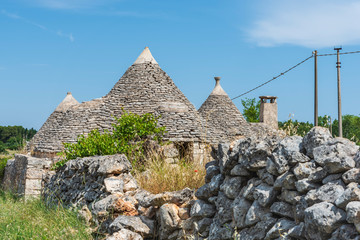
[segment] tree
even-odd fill
[[[356,142],[357,145],[360,145],[360,117],[353,115],[343,115],[342,117],[343,137],[350,139],[352,141]],[[336,119],[335,119],[332,124],[332,130],[333,136],[338,136],[339,134],[338,124],[338,120]]]
[[[256,101],[256,99],[255,98],[249,99],[250,98],[246,98],[243,100],[242,98],[241,102],[243,106],[244,110],[243,111],[243,115],[248,122],[259,122],[260,110],[260,100]]]

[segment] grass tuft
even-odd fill
[[[87,226],[81,221],[77,217],[76,213],[60,206],[51,208],[47,207],[40,199],[30,199],[25,201],[23,198],[18,198],[8,192],[0,191],[0,239],[80,239],[92,239],[92,238]]]

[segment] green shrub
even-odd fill
[[[5,167],[7,163],[8,159],[12,158],[10,157],[0,157],[0,183],[2,180],[4,175]]]
[[[130,112],[123,111],[122,117],[118,118],[115,117],[116,122],[113,126],[113,132],[111,133],[107,131],[100,133],[98,129],[91,131],[88,136],[80,135],[78,138],[76,143],[64,143],[64,148],[63,157],[64,159],[55,164],[55,168],[62,166],[68,161],[72,159],[76,159],[78,157],[85,157],[99,155],[110,155],[119,153],[123,153],[131,160],[133,165],[137,165],[144,155],[145,146],[148,141],[155,141],[160,144],[162,143],[162,139],[165,132],[165,127],[158,127],[158,117],[156,117],[152,114],[148,113],[142,115],[138,115]]]
[[[6,149],[6,145],[4,144],[0,141],[0,153],[7,153]]]
[[[93,239],[88,228],[85,223],[79,220],[76,213],[64,208],[60,206],[56,207],[48,207],[39,199],[31,199],[26,201],[22,198],[18,198],[7,192],[0,191],[0,239],[80,239]]]

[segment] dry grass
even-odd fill
[[[146,171],[142,172],[138,171],[135,171],[135,176],[138,182],[142,188],[154,194],[159,193],[166,191],[175,191],[183,189],[187,187],[192,189],[196,189],[203,185],[205,177],[206,172],[204,166],[187,161],[183,160],[176,164],[171,164],[166,162],[162,159],[158,158],[154,158],[147,161],[145,167]]]

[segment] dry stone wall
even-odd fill
[[[44,178],[44,185],[43,194],[45,201],[49,204],[56,204],[61,203],[67,206],[77,207],[81,216],[87,221],[97,225],[100,232],[108,235],[107,239],[182,239],[185,234],[181,227],[186,223],[193,223],[185,220],[190,219],[190,212],[191,204],[194,200],[194,191],[187,188],[176,192],[166,192],[158,194],[152,194],[144,190],[139,188],[136,181],[130,172],[131,168],[131,164],[124,155],[115,155],[111,156],[96,156],[73,160],[70,161],[56,172],[49,172]]]
[[[197,199],[192,207],[190,214],[195,227],[188,230],[201,239],[217,240],[222,239],[239,239],[243,240],[268,239],[304,239],[323,240],[360,239],[360,155],[358,146],[346,139],[340,138],[332,138],[328,130],[323,128],[315,127],[303,138],[296,136],[288,137],[281,139],[275,137],[259,139],[251,138],[240,139],[232,146],[224,144],[218,147],[217,160],[207,164],[206,184],[197,190],[196,195]]]
[[[14,159],[8,160],[7,164],[5,168],[5,172],[2,184],[3,187],[11,190],[19,195],[23,195],[27,198],[32,196],[36,197],[40,196],[42,187],[42,178],[45,173],[49,171],[52,161],[47,159],[41,159],[20,154],[16,154]]]

